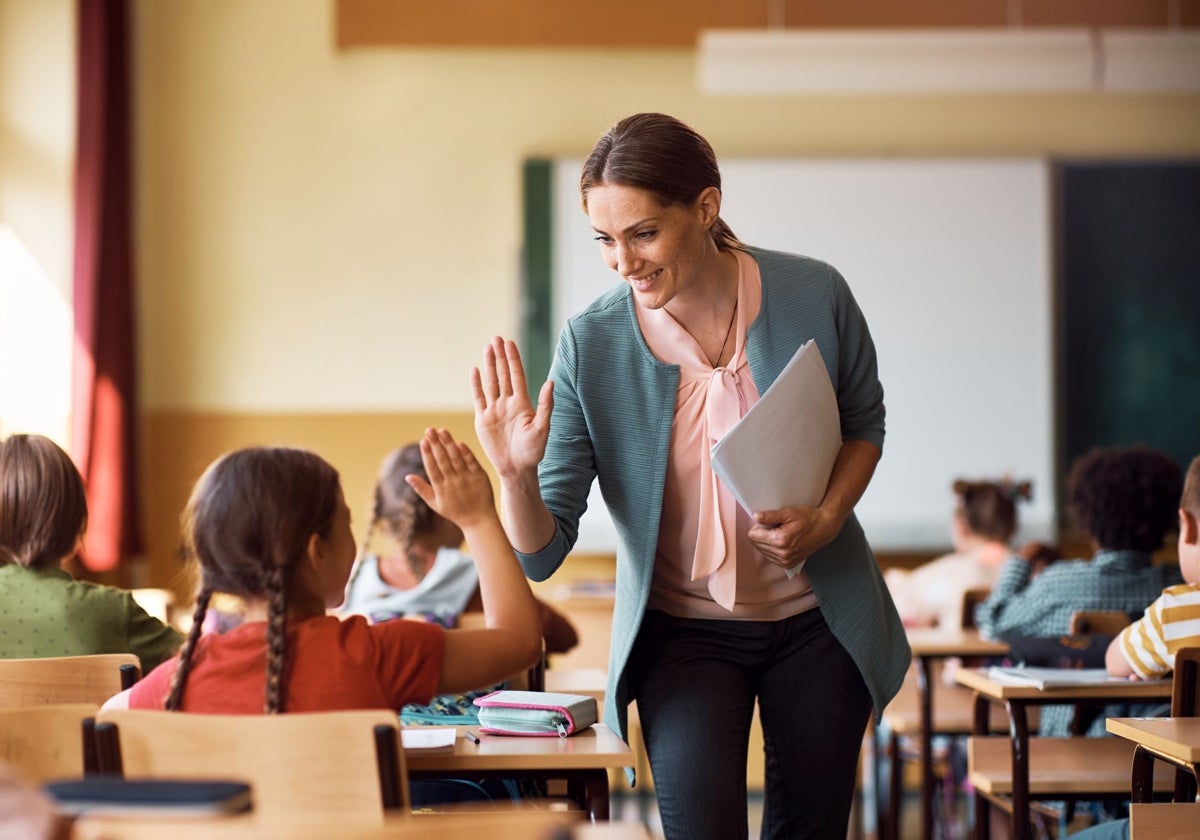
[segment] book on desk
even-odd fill
[[[1095,686],[1128,683],[1130,678],[1109,675],[1105,668],[1063,668],[1027,666],[1023,667],[1008,667],[994,666],[987,669],[987,676],[997,682],[1015,685],[1028,686],[1040,689],[1070,688],[1084,686]],[[1169,680],[1156,680],[1148,683],[1169,682]]]

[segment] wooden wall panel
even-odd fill
[[[339,47],[388,45],[608,47],[693,47],[701,27],[764,27],[767,22],[767,3],[748,3],[711,0],[604,0],[600,3],[554,0],[440,0],[433,3],[407,0],[337,0],[337,40]]]
[[[753,0],[744,3],[725,0],[526,0],[442,0],[433,4],[408,0],[335,0],[338,47],[401,46],[693,47],[700,29],[778,25],[809,28],[923,28],[1020,26],[1133,27],[1200,26],[1200,0],[1027,0],[1015,3],[1004,0],[874,0],[868,3],[848,3],[843,0]]]

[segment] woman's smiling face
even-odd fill
[[[677,204],[663,205],[655,194],[639,188],[610,184],[600,184],[587,191],[587,212],[606,264],[629,283],[640,305],[652,310],[663,307],[689,285],[714,246],[709,229],[719,210],[719,193],[714,189],[707,190],[690,206]]]

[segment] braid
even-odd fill
[[[287,574],[289,567],[276,563],[269,569],[265,581],[269,605],[267,631],[267,661],[265,713],[272,714],[283,712],[283,685],[286,660]]]
[[[418,498],[416,499],[406,499],[404,504],[399,507],[392,520],[395,536],[406,556],[410,568],[418,578],[422,577],[424,572],[424,563],[413,548],[419,515],[423,512],[417,506],[425,504]]]
[[[200,590],[197,596],[191,628],[178,656],[178,662],[165,705],[166,711],[178,711],[180,707],[185,683],[192,667],[194,650],[203,631],[203,625],[213,591],[206,587]]]

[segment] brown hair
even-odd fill
[[[87,502],[82,478],[69,456],[51,440],[39,435],[15,434],[0,442],[0,566],[12,563],[31,568],[51,567],[73,554],[77,541],[87,525]]]
[[[1125,448],[1094,448],[1078,458],[1073,464],[1067,479],[1067,499],[1076,525],[1096,542],[1100,548],[1112,550],[1130,549],[1149,553],[1161,549],[1166,534],[1175,528],[1182,487],[1182,472],[1177,464],[1163,452],[1141,445]]]
[[[268,600],[266,713],[283,712],[283,687],[285,679],[287,597],[295,564],[304,558],[311,535],[328,536],[342,495],[337,471],[314,452],[286,448],[251,448],[228,453],[210,465],[196,484],[183,515],[183,553],[201,567],[201,581],[191,630],[182,650],[165,708],[178,710],[211,595],[217,592]]]
[[[711,187],[721,190],[721,178],[715,154],[710,144],[696,131],[676,118],[658,113],[640,113],[625,118],[613,125],[597,142],[584,164],[580,181],[581,201],[586,212],[588,193],[593,187],[606,184],[634,187],[653,193],[665,207],[674,204],[691,205],[704,190]],[[728,225],[718,217],[709,231],[718,249],[727,250],[743,247]]]
[[[439,517],[404,479],[406,475],[413,474],[428,479],[418,444],[412,443],[389,453],[382,462],[374,490],[374,500],[366,536],[363,541],[364,555],[377,526],[385,526],[403,548],[414,573],[420,578],[425,566],[414,555],[411,549],[416,535],[432,530]]]
[[[1186,473],[1183,490],[1181,495],[1180,508],[1200,519],[1200,456],[1196,456],[1191,462]]]
[[[1033,499],[1033,485],[1027,481],[968,481],[961,479],[954,482],[954,493],[959,499],[959,506],[968,529],[973,533],[990,540],[1007,544],[1017,530],[1017,499]]]

